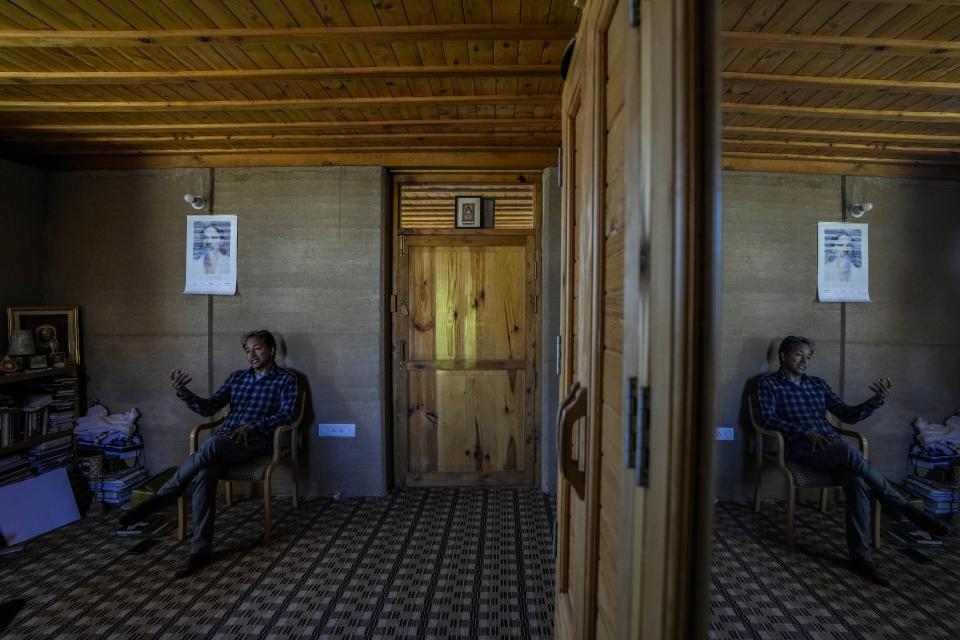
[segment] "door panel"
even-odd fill
[[[406,483],[416,485],[459,484],[506,484],[529,483],[534,480],[533,417],[532,352],[530,324],[533,310],[528,293],[531,281],[528,238],[520,236],[477,237],[431,236],[408,237],[398,273],[406,274],[406,281],[398,283],[398,294],[408,319],[405,334],[409,350],[400,366],[404,374],[407,454],[405,462]]]

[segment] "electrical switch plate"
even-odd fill
[[[356,434],[355,424],[325,423],[319,423],[319,431],[318,435],[321,437],[335,437],[354,438]]]
[[[731,441],[735,439],[735,431],[734,427],[716,427],[716,440],[721,441]]]

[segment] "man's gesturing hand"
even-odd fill
[[[178,369],[171,370],[170,378],[172,387],[174,388],[178,396],[183,396],[191,393],[187,388],[187,386],[193,379],[187,374]]]
[[[879,378],[869,385],[869,387],[874,393],[874,395],[866,401],[874,409],[884,404],[885,399],[889,394],[892,384],[889,378]]]
[[[806,434],[812,450],[815,452],[822,449],[826,449],[831,443],[829,439],[820,433],[810,432]]]
[[[247,425],[243,425],[228,433],[228,436],[236,442],[245,446],[247,443],[248,435],[252,432],[252,428]]]

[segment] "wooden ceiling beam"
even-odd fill
[[[556,163],[556,149],[532,151],[504,150],[492,151],[450,150],[427,152],[422,150],[356,151],[333,151],[327,148],[314,151],[299,150],[292,153],[268,153],[262,154],[240,151],[231,155],[216,154],[212,155],[186,154],[167,156],[139,156],[106,154],[98,156],[50,156],[34,158],[41,165],[52,169],[75,170],[196,167],[329,166],[380,166],[391,168],[439,169],[446,171],[461,169],[475,170],[480,169],[538,171]]]
[[[231,134],[215,135],[192,135],[122,136],[25,136],[18,132],[6,137],[0,130],[0,141],[13,144],[64,145],[81,143],[90,144],[156,144],[214,142],[220,141],[233,143],[250,142],[305,142],[334,141],[361,142],[463,140],[490,141],[498,140],[524,142],[537,141],[542,146],[559,143],[560,131],[472,132],[433,132],[399,133],[290,135],[286,134],[236,135]]]
[[[811,51],[823,54],[855,54],[920,57],[951,58],[960,57],[960,42],[948,41],[933,41],[887,38],[876,38],[765,33],[730,31],[721,31],[723,47],[731,48],[767,49],[801,51]]]
[[[66,134],[71,133],[126,133],[223,131],[227,132],[327,130],[343,131],[349,129],[369,130],[384,129],[403,129],[411,127],[432,127],[503,128],[520,127],[541,130],[559,130],[561,122],[557,119],[547,118],[467,118],[463,119],[442,118],[438,119],[353,121],[268,122],[141,124],[78,123],[0,125],[0,131],[5,131]]]
[[[960,149],[948,147],[931,147],[892,145],[884,143],[874,143],[876,144],[799,140],[742,139],[723,138],[722,142],[725,147],[749,146],[758,147],[772,147],[782,149],[848,150],[854,152],[881,153],[891,155],[903,154],[908,155],[958,156]]]
[[[960,167],[946,165],[922,166],[881,164],[870,162],[858,162],[810,160],[783,160],[773,153],[766,157],[723,157],[723,169],[729,171],[769,172],[774,173],[799,173],[829,175],[852,175],[903,178],[948,179],[957,179],[960,175]]]
[[[270,154],[311,153],[359,153],[410,152],[418,151],[423,153],[456,151],[468,153],[506,151],[537,153],[552,149],[555,154],[555,147],[531,145],[511,146],[479,145],[411,146],[356,147],[350,146],[335,147],[327,146],[221,148],[217,147],[202,148],[158,149],[58,149],[38,153],[45,156],[82,155],[179,155],[188,154],[192,155]]]
[[[806,154],[751,152],[744,152],[724,151],[722,156],[734,158],[766,158],[770,159],[827,161],[859,163],[896,164],[915,166],[921,166],[956,165],[960,168],[960,159],[955,161],[910,159],[906,158],[891,158],[873,157]]]
[[[840,139],[872,141],[899,142],[915,142],[951,145],[960,145],[960,135],[926,134],[830,130],[734,126],[723,126],[723,135],[739,135],[782,136],[788,138]]]
[[[819,107],[811,107],[723,102],[721,108],[723,112],[767,116],[802,117],[824,119],[888,120],[914,122],[960,123],[960,112],[932,112],[893,110],[852,109]]]
[[[368,43],[413,42],[453,40],[460,41],[504,40],[513,41],[566,41],[576,33],[576,24],[444,24],[435,25],[278,28],[242,28],[218,29],[109,31],[103,30],[0,30],[0,47],[59,48],[122,48],[273,45],[316,44],[338,45]]]
[[[199,111],[231,111],[305,109],[354,109],[422,107],[451,107],[487,105],[559,105],[561,96],[553,95],[474,95],[470,96],[434,96],[314,99],[195,101],[46,101],[0,100],[0,112],[102,112]]]
[[[480,65],[409,66],[289,69],[240,69],[205,71],[116,71],[68,72],[0,71],[0,84],[33,85],[104,85],[203,84],[269,81],[330,81],[398,78],[403,79],[460,78],[560,77],[559,65],[545,64],[529,64],[499,65]]]
[[[917,93],[931,95],[960,95],[960,83],[952,82],[936,82],[893,80],[880,80],[856,78],[785,75],[742,72],[721,72],[722,79],[728,83],[740,82],[755,85],[793,87],[845,91],[883,91],[889,93]]]

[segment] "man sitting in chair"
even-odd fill
[[[203,416],[212,416],[229,403],[230,411],[223,425],[189,457],[155,495],[125,512],[118,518],[121,524],[128,525],[139,521],[155,510],[172,503],[184,492],[191,481],[195,479],[192,503],[193,534],[190,554],[185,563],[176,569],[176,577],[185,577],[195,572],[210,560],[213,541],[217,482],[228,464],[240,462],[268,454],[272,447],[272,434],[276,427],[293,422],[298,391],[298,381],[294,372],[275,364],[276,341],[269,331],[259,330],[244,334],[242,343],[250,368],[234,371],[210,398],[201,398],[186,388],[192,378],[178,369],[171,372],[171,383],[177,394],[191,410]]]
[[[781,343],[779,349],[780,369],[776,372],[763,376],[759,382],[757,394],[762,427],[780,432],[784,435],[787,458],[806,465],[828,471],[843,488],[846,499],[846,531],[852,569],[877,584],[888,585],[872,561],[869,540],[871,493],[891,514],[901,514],[932,535],[941,537],[950,532],[946,525],[909,504],[857,449],[842,440],[840,435],[825,418],[828,411],[845,423],[856,423],[868,417],[883,404],[890,388],[889,380],[879,379],[869,387],[875,394],[860,405],[851,406],[844,403],[823,379],[806,375],[806,369],[813,355],[814,345],[808,338],[788,335]]]

